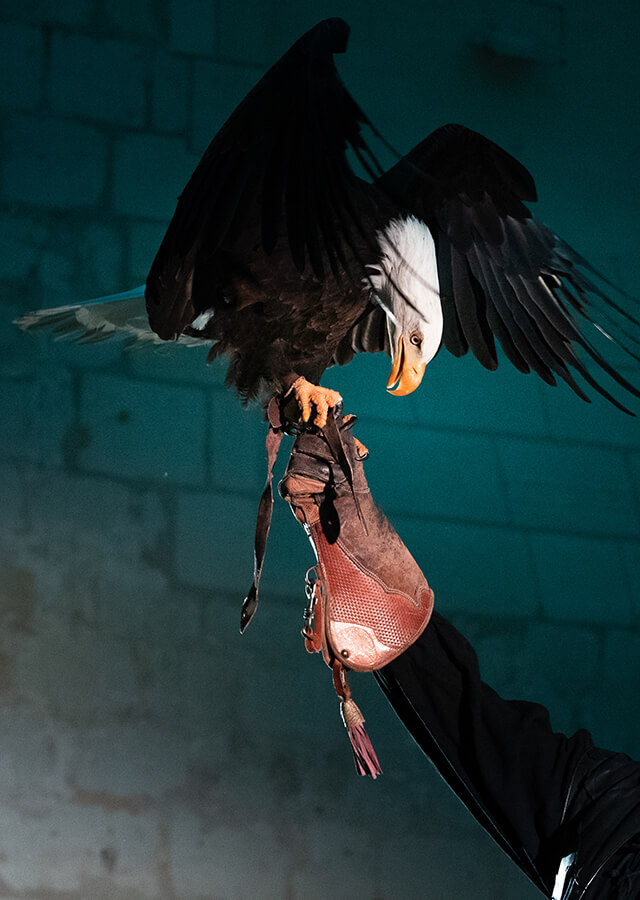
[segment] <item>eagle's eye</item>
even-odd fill
[[[409,340],[411,344],[415,345],[416,347],[420,348],[423,338],[422,334],[418,331],[414,331],[410,336]]]

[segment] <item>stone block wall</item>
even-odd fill
[[[345,15],[353,30],[349,53],[337,62],[347,84],[386,136],[402,152],[445,121],[461,121],[503,143],[537,174],[541,217],[631,293],[637,293],[638,145],[638,15],[634,4],[516,2],[375,6],[350,0],[344,6],[252,0],[240,9],[228,0],[27,0],[0,4],[0,896],[28,900],[308,900],[354,896],[376,900],[533,898],[536,893],[471,821],[403,731],[369,677],[353,683],[386,773],[377,784],[355,778],[327,670],[305,655],[298,633],[310,548],[287,510],[277,505],[257,620],[241,639],[237,631],[240,601],[250,581],[254,517],[265,466],[260,412],[243,408],[224,388],[224,368],[204,365],[205,350],[124,351],[110,342],[87,346],[18,333],[11,322],[20,312],[120,290],[142,283],[180,191],[213,133],[268,65],[306,28],[327,14]],[[372,451],[367,470],[372,489],[433,583],[440,610],[469,636],[479,653],[486,680],[507,696],[545,702],[558,729],[591,728],[599,744],[640,755],[637,680],[640,655],[640,428],[598,398],[589,405],[507,368],[488,374],[474,360],[437,356],[419,392],[404,399],[385,395],[386,361],[362,358],[325,378],[360,416],[359,435]],[[521,61],[503,52],[526,39],[535,61]]]

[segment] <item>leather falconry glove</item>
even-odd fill
[[[307,430],[297,435],[286,472],[280,484],[280,493],[307,534],[316,553],[317,565],[308,571],[306,582],[307,605],[303,632],[308,652],[321,652],[327,665],[332,669],[335,689],[341,702],[341,713],[351,741],[357,772],[374,777],[381,773],[377,757],[363,726],[364,719],[350,694],[347,671],[372,671],[382,668],[406,650],[426,628],[433,608],[434,595],[417,563],[371,496],[362,464],[367,454],[351,434],[356,416],[342,416],[338,410],[331,410],[325,428]],[[269,410],[270,427],[267,442],[269,474],[260,505],[256,535],[256,564],[253,584],[243,607],[241,630],[245,628],[257,607],[257,590],[271,514],[271,474],[283,427],[273,403]]]

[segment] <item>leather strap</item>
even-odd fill
[[[331,665],[333,674],[334,687],[337,694],[341,701],[345,702],[351,698],[351,692],[347,680],[345,668],[341,661],[334,658]]]
[[[339,413],[339,409],[334,407],[330,412],[324,430],[324,435],[334,457],[343,471],[350,487],[358,517],[362,525],[365,535],[369,534],[368,533],[365,519],[362,513],[357,494],[354,488],[353,475],[353,471],[350,460],[344,446],[341,433],[337,423]]]
[[[289,425],[282,417],[280,400],[274,397],[270,402],[267,411],[269,426],[266,439],[267,465],[267,479],[259,502],[254,543],[254,571],[253,582],[243,602],[241,613],[240,632],[244,632],[257,611],[259,585],[271,522],[274,501],[272,484],[273,478],[273,470],[284,433],[290,430]],[[357,513],[365,534],[368,534],[366,523],[359,504],[353,481],[353,469],[344,445],[338,422],[339,410],[335,408],[330,411],[323,433],[333,456],[344,473],[352,493]],[[348,420],[349,427],[353,424],[354,416]],[[330,478],[330,467],[327,467],[327,473]]]
[[[259,502],[254,543],[254,571],[253,582],[243,603],[241,613],[240,632],[243,633],[257,610],[259,585],[271,522],[274,498],[272,484],[274,466],[282,440],[283,430],[277,405],[273,406],[273,400],[268,409],[269,426],[266,439],[267,465],[267,479]]]

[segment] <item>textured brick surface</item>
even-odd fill
[[[507,897],[510,891],[522,890],[522,897],[528,897],[528,887],[523,877],[520,881],[502,860],[495,864],[492,883],[488,885],[481,872],[484,868],[483,851],[485,845],[482,839],[467,841],[457,840],[457,855],[452,854],[450,841],[431,838],[427,841],[421,839],[420,834],[400,833],[386,835],[380,846],[379,868],[380,888],[384,895],[397,891],[399,896],[419,897],[425,886],[424,867],[429,871],[429,882],[440,896],[472,896],[486,900],[499,896],[502,890]],[[399,853],[407,856],[411,863],[405,866],[399,864]]]
[[[571,684],[570,691],[579,693],[586,685],[593,683],[599,677],[601,657],[601,643],[599,633],[593,628],[545,623],[533,623],[528,629],[522,649],[525,673],[529,677],[541,672],[560,688]]]
[[[106,176],[106,144],[104,139],[93,127],[69,121],[25,116],[16,116],[8,125],[6,138],[7,146],[3,171],[3,192],[9,199],[33,204],[56,207],[83,207],[95,205],[101,198]]]
[[[540,528],[560,529],[568,531],[636,535],[640,526],[622,453],[610,449],[581,447],[575,445],[504,439],[499,442],[499,451],[506,477],[509,497],[515,523]]]
[[[170,38],[172,50],[186,54],[203,55],[208,56],[214,52],[216,35],[216,26],[215,5],[204,0],[170,0]]]
[[[25,460],[45,466],[59,465],[63,462],[66,437],[74,416],[73,409],[71,378],[68,372],[58,368],[48,372],[46,376],[36,380],[5,381],[0,397],[0,415],[4,424],[0,434],[0,451],[4,456]]]
[[[84,468],[129,479],[148,478],[162,484],[166,479],[173,483],[202,483],[206,471],[205,448],[206,416],[204,398],[200,392],[178,387],[164,387],[148,382],[134,382],[119,376],[95,374],[86,376],[83,381],[81,399],[81,425],[86,435],[85,446],[80,448],[80,461]]]
[[[178,508],[178,538],[176,555],[178,576],[184,582],[210,590],[219,589],[234,591],[241,600],[249,588],[253,574],[253,536],[260,492],[256,491],[253,497],[244,497],[220,492],[215,494],[180,494]],[[314,561],[306,539],[282,501],[279,501],[274,513],[261,585],[262,594],[303,596],[304,572]]]
[[[24,819],[9,809],[4,818],[3,852],[7,855],[0,872],[4,883],[14,896],[31,897],[30,887],[37,892],[37,885],[47,884],[48,890],[72,897],[99,897],[118,896],[118,887],[127,888],[127,874],[136,887],[137,897],[153,897],[158,887],[154,871],[157,828],[152,818],[133,817],[125,811],[111,812],[98,806],[75,806],[53,809],[48,815]],[[111,874],[109,860],[121,862],[121,869]]]
[[[0,28],[0,105],[15,108],[27,109],[37,107],[42,97],[43,87],[44,42],[42,33],[39,29],[11,23],[1,23]]]
[[[206,62],[196,62],[194,73],[194,97],[193,146],[201,152],[207,147],[218,130],[236,106],[259,79],[261,72],[247,67]]]
[[[85,274],[85,279],[91,290],[91,297],[105,296],[113,292],[114,285],[122,281],[123,253],[122,239],[118,231],[101,223],[97,222],[87,226],[83,231],[82,238],[79,248],[81,266]]]
[[[19,216],[14,210],[0,215],[0,277],[4,279],[15,279],[26,280],[33,271],[42,251],[42,247],[51,239],[47,226],[36,217]]]
[[[128,242],[129,256],[129,270],[132,283],[137,284],[145,281],[154,258],[159,247],[166,228],[164,224],[133,221],[130,226]]]
[[[132,43],[89,39],[78,35],[54,34],[52,42],[51,98],[54,111],[66,114],[75,114],[85,117],[128,126],[141,126],[145,119],[145,80],[147,76],[146,55],[142,49]],[[118,71],[118,79],[113,79],[110,74]]]
[[[563,7],[543,5],[525,0],[514,7],[511,3],[499,2],[484,12],[480,40],[495,51],[506,55],[521,56],[525,59],[550,64],[558,64],[565,61],[564,35],[566,26]]]
[[[488,522],[505,522],[508,514],[495,445],[493,441],[485,437],[367,422],[363,419],[357,433],[361,440],[373,449],[366,469],[372,490],[385,509],[399,513],[406,512],[421,516],[447,517]],[[389,480],[387,472],[402,471],[402,477]]]
[[[640,568],[639,564],[640,556],[640,542],[622,542],[620,548],[624,566],[624,572],[629,586],[632,599],[634,620],[636,623],[640,623]]]
[[[22,695],[29,703],[42,703],[49,714],[67,721],[73,721],[88,726],[96,722],[115,720],[125,714],[135,693],[134,669],[114,640],[108,645],[97,635],[77,629],[76,633],[63,633],[56,635],[50,631],[46,645],[37,639],[25,637],[16,648],[16,677],[20,682]],[[117,670],[113,669],[114,652],[118,659]],[[64,658],[65,666],[59,665]]]
[[[14,464],[3,460],[0,464],[0,503],[2,510],[1,526],[3,543],[9,531],[14,532],[20,529],[24,514],[23,487],[20,481],[21,470]]]
[[[637,759],[640,742],[640,728],[636,714],[636,695],[622,690],[614,690],[610,684],[603,684],[599,687],[580,695],[578,705],[580,724],[592,732],[597,745],[601,746],[612,747]]]
[[[540,581],[545,614],[551,618],[606,623],[610,621],[622,624],[631,624],[631,602],[619,547],[616,542],[562,535],[532,537],[536,567]]]
[[[206,588],[218,588],[242,591],[247,578],[242,576],[241,559],[252,561],[252,539],[245,526],[257,509],[257,504],[248,499],[226,494],[200,494],[185,493],[180,495],[177,516],[178,540],[176,557],[178,577],[187,583]],[[252,573],[248,572],[247,590]]]
[[[348,366],[342,367],[334,366],[323,375],[322,383],[326,386],[339,391],[343,397],[345,412],[356,408],[359,418],[380,420],[386,423],[403,423],[414,425],[420,421],[419,408],[421,404],[429,404],[429,397],[424,395],[429,393],[428,378],[419,391],[404,397],[391,396],[386,390],[391,364],[389,358],[384,354],[356,356]],[[421,452],[421,442],[417,440],[417,453]],[[361,425],[357,427],[359,433],[365,425]]]
[[[446,615],[452,610],[465,610],[481,614],[518,617],[531,616],[540,608],[540,599],[529,553],[527,536],[512,530],[487,526],[460,525],[441,521],[425,521],[392,515],[391,520],[422,569],[436,593],[438,605]]]
[[[192,897],[206,896],[212,883],[216,883],[222,896],[250,896],[259,884],[261,896],[274,898],[285,896],[287,891],[287,873],[278,850],[279,842],[268,822],[253,823],[248,829],[243,825],[204,823],[200,817],[182,814],[174,825],[172,837],[177,873],[176,886],[180,896]],[[253,849],[249,858],[246,852],[247,840]]]
[[[80,737],[68,765],[73,771],[73,790],[80,799],[85,792],[132,798],[130,811],[134,812],[136,807],[147,808],[171,790],[175,783],[186,780],[188,760],[188,736],[178,733],[168,734],[138,722],[134,724],[123,724],[116,735],[109,726],[99,726],[86,729]]]
[[[551,434],[560,438],[636,448],[640,447],[640,425],[637,418],[626,415],[598,396],[593,396],[590,404],[585,403],[568,391],[545,391]],[[635,410],[635,406],[632,396],[614,387],[612,391],[620,402]]]
[[[623,683],[628,680],[637,683],[640,673],[640,634],[637,629],[630,631],[612,628],[606,635],[604,646],[604,666],[607,679],[614,683]]]
[[[630,474],[632,482],[632,494],[636,502],[636,508],[640,509],[640,452],[634,451],[628,455],[628,470]]]
[[[219,52],[224,60],[248,62],[252,64],[266,64],[272,62],[273,52],[270,46],[268,20],[265,20],[262,9],[256,0],[252,0],[244,9],[244,22],[245,26],[243,38],[238,34],[235,17],[237,12],[231,3],[227,0],[219,5],[218,26],[218,40]]]
[[[218,54],[222,60],[257,65],[271,64],[276,58],[287,50],[290,44],[325,15],[326,11],[302,4],[287,3],[280,6],[276,5],[269,7],[267,15],[261,0],[248,0],[243,9],[243,28],[241,32],[237,27],[237,9],[230,0],[223,0],[218,6]],[[357,2],[351,10],[356,11],[359,5]]]
[[[148,41],[164,41],[166,37],[166,22],[162,5],[152,0],[138,0],[133,4],[126,0],[109,0],[109,4],[102,5],[101,12],[106,21],[107,27],[111,30]]]
[[[225,368],[219,363],[207,364],[206,359],[210,343],[204,341],[202,347],[187,347],[179,342],[169,342],[151,347],[131,346],[124,355],[124,359],[127,371],[141,378],[152,379],[163,382],[179,382],[202,387],[208,389],[216,386],[220,387],[224,384]],[[238,402],[236,412],[240,415]]]
[[[496,373],[487,371],[470,353],[459,359],[444,353],[438,355],[426,370],[422,386],[416,396],[418,420],[427,427],[435,426],[460,428],[485,432],[545,436],[549,431],[543,400],[548,392],[551,405],[558,394],[532,375],[526,376],[516,370],[503,358]]]
[[[88,24],[94,12],[93,4],[84,0],[27,0],[19,5],[13,3],[9,0],[3,0],[0,9],[3,19],[30,21],[38,24],[47,23],[57,23],[74,26],[82,26]]]
[[[130,490],[107,479],[47,473],[37,470],[18,474],[22,491],[22,530],[14,533],[13,557],[16,564],[29,567],[29,554],[36,549],[42,564],[36,573],[35,584],[41,602],[37,616],[49,627],[60,621],[107,626],[118,636],[135,638],[154,631],[152,602],[160,604],[166,598],[166,573],[170,562],[164,543],[168,525],[165,511],[155,494]],[[82,567],[75,565],[75,559],[82,557],[85,561]]]
[[[265,481],[267,467],[266,460],[265,439],[267,428],[262,411],[259,407],[243,408],[236,394],[226,389],[218,389],[211,395],[211,434],[210,441],[214,484],[222,490],[231,488],[258,498]],[[282,448],[283,460],[290,448],[291,441],[285,438]]]
[[[152,104],[153,124],[158,131],[177,132],[184,132],[189,121],[191,72],[188,61],[174,55],[159,54],[156,57],[153,69],[153,99]]]
[[[136,135],[121,138],[116,144],[115,167],[114,203],[117,211],[128,215],[168,221],[173,213],[177,199],[197,162],[197,158],[187,153],[183,141],[176,138]]]
[[[55,250],[44,250],[38,262],[38,274],[43,293],[46,297],[56,297],[59,302],[72,302],[77,301],[73,285],[73,261],[66,253]]]

